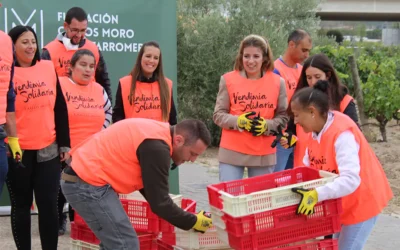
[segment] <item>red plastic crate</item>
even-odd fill
[[[317,220],[311,223],[304,223],[295,227],[278,228],[269,232],[250,235],[238,237],[232,235],[228,233],[229,245],[233,248],[243,250],[252,250],[269,248],[291,243],[305,240],[322,236],[336,233],[340,231],[340,222],[339,217],[333,216],[325,219]]]
[[[143,235],[138,235],[138,236],[140,247],[141,250],[151,250],[158,249],[155,247],[157,247],[156,243],[154,241],[154,237],[156,237],[152,234],[147,234]]]
[[[318,170],[307,167],[301,167],[292,169],[266,175],[260,176],[239,180],[224,182],[207,186],[207,188],[209,199],[209,204],[217,208],[222,209],[223,207],[222,201],[220,197],[219,191],[223,191],[232,195],[237,196],[274,188],[295,184],[318,179],[321,179],[320,175]]]
[[[327,239],[329,240],[325,240],[315,241],[307,243],[294,245],[291,246],[279,247],[275,249],[284,250],[338,250],[338,241],[335,239]]]
[[[75,240],[78,240],[93,244],[99,244],[100,242],[95,235],[87,225],[79,225],[74,223],[76,222],[71,222],[71,233],[70,237]]]
[[[314,207],[314,214],[308,216],[296,214],[297,205],[277,209],[241,217],[233,217],[227,214],[223,215],[222,219],[225,223],[227,232],[232,235],[237,237],[273,231],[282,228],[288,228],[288,230],[293,231],[298,227],[302,227],[305,225],[311,225],[325,221],[329,223],[333,220],[329,219],[333,216],[336,221],[340,222],[340,215],[342,212],[342,208],[341,199],[337,199],[333,200],[330,200],[319,203]],[[326,228],[326,231],[321,230],[321,234],[327,232],[326,235],[333,231],[337,230],[335,223],[333,228]]]
[[[86,223],[80,215],[75,211],[74,214],[74,220],[73,223],[74,221],[76,225],[87,225]]]
[[[188,212],[195,213],[196,211],[196,203],[194,200],[188,199],[182,199],[181,204],[181,208]],[[159,221],[159,231],[162,232],[167,232],[165,233],[171,232],[171,233],[175,231],[175,227],[173,225],[166,221],[160,218]]]
[[[159,218],[152,211],[149,204],[146,201],[130,200],[121,199],[121,203],[133,226],[136,232],[153,233],[159,233]]]
[[[174,250],[174,247],[171,245],[167,243],[160,239],[157,239],[156,244],[157,244],[157,248],[155,249],[160,250]]]

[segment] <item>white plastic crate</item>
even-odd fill
[[[222,217],[224,214],[221,210],[210,205],[210,212],[212,216],[213,225],[221,229],[226,229],[226,225],[224,221],[223,222]]]
[[[85,242],[79,240],[75,240],[71,239],[72,247],[71,249],[74,250],[98,250],[101,248],[97,245],[96,245]]]
[[[318,187],[334,181],[334,179],[339,175],[320,170],[319,173],[322,178],[320,179],[304,182],[256,192],[249,194],[235,196],[220,190],[223,206],[222,211],[234,217],[239,217],[280,208],[299,204],[301,196],[291,191],[292,188],[296,187],[309,189]],[[278,182],[287,183],[289,176],[285,176],[282,180],[277,179],[277,186],[280,186]]]
[[[176,246],[189,250],[208,249],[230,249],[228,244],[221,241],[218,236],[216,227],[214,226],[204,233],[204,234],[196,232],[192,230],[187,231],[181,230],[177,228],[175,229],[176,241]],[[226,233],[226,239],[228,236]]]

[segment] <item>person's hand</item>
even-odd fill
[[[297,214],[299,214],[310,215],[314,213],[314,206],[317,204],[318,200],[318,194],[316,190],[315,189],[311,190],[309,190],[301,188],[292,188],[292,192],[299,193],[302,197],[297,209]]]
[[[207,232],[205,231],[212,227],[212,221],[211,216],[208,216],[208,214],[202,210],[195,216],[197,216],[197,220],[194,226],[193,227],[194,230],[203,233]]]
[[[254,136],[259,136],[265,133],[265,132],[268,128],[266,121],[263,117],[260,117],[255,119],[254,118],[250,133],[251,132],[252,132]]]
[[[250,132],[253,120],[250,116],[253,116],[257,113],[253,111],[242,114],[242,115],[239,116],[237,120],[237,124],[238,128],[247,130],[248,132],[249,130]]]
[[[65,153],[60,153],[60,161],[62,162],[66,161],[70,158],[70,154],[67,152],[63,152]]]
[[[281,136],[280,142],[281,146],[286,149],[293,147],[296,143],[297,141],[297,137],[291,133],[289,133],[285,132],[283,136],[282,138]]]
[[[18,139],[17,137],[8,137],[8,144],[10,148],[12,155],[13,159],[18,163],[22,161],[22,151],[19,144]]]

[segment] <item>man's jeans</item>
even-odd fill
[[[100,247],[101,250],[139,250],[139,241],[136,233],[131,223],[122,206],[118,196],[110,185],[98,187],[88,184],[80,179],[75,183],[61,180],[61,187],[64,195],[68,202],[85,221],[97,237],[101,242]]]

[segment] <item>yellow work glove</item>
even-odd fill
[[[310,215],[314,213],[314,206],[317,204],[318,200],[318,194],[315,189],[311,190],[309,190],[301,188],[292,188],[292,192],[299,193],[302,197],[297,209],[297,214],[299,214]]]
[[[263,134],[264,134],[268,127],[265,119],[261,117],[253,120],[253,124],[251,128],[251,132],[252,132],[254,136],[259,136]]]
[[[297,140],[297,137],[291,133],[288,133],[286,131],[280,140],[280,143],[283,148],[287,149],[292,147],[296,144]]]
[[[19,144],[18,139],[17,137],[8,137],[8,144],[10,148],[14,161],[15,159],[18,163],[19,162],[22,160],[22,151]]]
[[[212,227],[212,221],[211,216],[206,213],[202,210],[195,216],[197,216],[197,220],[194,226],[193,227],[194,230],[203,233],[205,233],[206,230]]]
[[[249,117],[254,115],[257,113],[253,111],[242,114],[242,115],[239,116],[237,120],[237,124],[238,128],[247,130],[248,132],[249,130],[250,132],[253,120],[254,119],[249,118]]]

